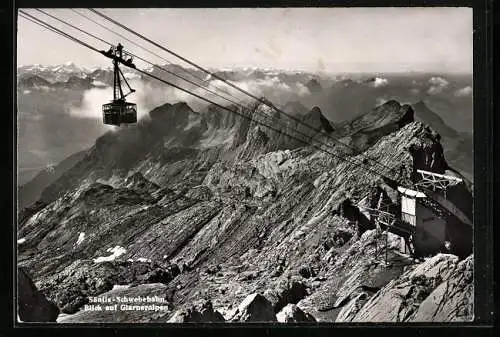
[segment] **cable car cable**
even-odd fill
[[[304,144],[309,145],[323,152],[333,156],[357,167],[364,167],[365,170],[383,178],[387,178],[386,176],[363,164],[356,163],[351,161],[346,158],[331,152],[327,151],[319,146],[308,142],[273,127],[244,114],[231,109],[190,91],[170,82],[160,78],[145,71],[140,69],[135,69],[139,72],[145,75],[153,78],[168,85],[214,105],[220,108],[236,114],[255,123],[263,126],[280,134],[285,135]],[[28,14],[21,10],[18,11],[34,19],[36,23],[45,28],[49,27],[53,28],[52,31],[80,44],[100,54],[102,53],[96,48],[46,23]]]
[[[339,144],[347,147],[351,149],[355,154],[357,151],[356,149],[336,139],[325,133],[294,117],[287,114],[273,105],[266,102],[241,89],[246,94],[255,99],[259,102],[275,110],[279,113],[283,113],[284,115],[292,118],[292,119],[325,136],[329,139]],[[125,26],[108,17],[93,9],[88,9],[132,33],[140,37],[153,44],[158,46],[163,49],[162,47],[158,45],[154,42],[131,30]],[[211,75],[222,81],[227,83],[225,79],[220,78],[207,70],[195,64],[188,60],[181,57],[175,53],[171,52],[174,56],[178,57],[194,66],[196,66],[201,70]],[[389,170],[394,169],[374,159],[368,157],[360,152],[359,154],[367,159],[384,167]],[[159,66],[153,64],[138,57],[140,59],[157,67]],[[329,147],[333,149],[333,147],[328,144],[322,144]],[[233,101],[230,101],[234,104],[241,105]],[[237,87],[231,84],[231,86],[237,88]],[[183,80],[188,81],[187,79],[183,78]],[[191,82],[191,84],[198,85]],[[310,137],[308,134],[306,137]],[[142,47],[141,48],[148,50]],[[166,50],[170,52],[169,50],[165,49]],[[214,94],[213,92],[209,91],[210,92]]]
[[[280,134],[285,135],[300,142],[318,149],[323,152],[327,153],[359,168],[362,166],[357,163],[354,163],[339,155],[329,152],[318,146],[293,136],[260,121],[254,120],[253,118],[221,105],[197,94],[193,93],[188,90],[160,78],[140,69],[135,69],[139,72],[147,76],[149,76],[159,81],[178,89],[191,95],[228,111],[234,113],[255,123],[263,126]],[[88,48],[96,52],[101,53],[99,50],[88,44],[50,25],[46,24],[21,10],[19,11],[23,14],[21,17],[63,36]],[[388,178],[381,173],[374,170],[364,165],[363,164],[365,170],[371,172],[384,179]],[[404,229],[397,226],[390,225],[390,227],[399,230],[405,231]]]
[[[135,31],[106,15],[94,9],[90,8],[88,9],[93,12],[118,26],[137,36],[161,49],[178,58],[202,71],[227,84],[239,91],[264,104],[280,113],[282,113],[296,122],[316,131],[324,135],[335,142],[336,142],[351,149],[356,153],[356,149],[344,143],[328,134],[323,132],[320,130],[315,128],[295,117],[286,113],[280,109],[271,104],[271,105],[247,91],[241,88],[227,80],[215,74],[178,54]],[[361,153],[358,154],[392,171],[392,168],[371,158],[367,157]]]
[[[193,93],[186,89],[180,87],[172,83],[162,79],[143,70],[137,69],[140,72],[155,79],[168,85],[176,88],[191,95],[214,105],[220,108],[239,115],[244,118],[254,122],[276,132],[287,136],[304,144],[309,145],[321,151],[336,157],[347,162],[352,164],[358,167],[362,167],[358,163],[352,162],[345,158],[341,156],[331,152],[329,152],[322,148],[318,146],[286,133],[281,130],[277,129],[253,118],[212,101],[195,93]],[[365,166],[367,170],[379,176],[384,176],[379,172],[375,171],[372,169]]]
[[[54,19],[71,27],[94,38],[102,42],[111,46],[113,46],[113,44],[88,32],[73,25],[63,20],[58,18],[53,15],[42,10],[36,8],[35,10],[44,14]]]
[[[58,29],[53,26],[49,25],[25,12],[22,9],[18,11],[24,15],[24,17],[22,16],[24,18],[52,31],[65,37],[77,43],[81,44],[81,45],[99,53],[101,52],[96,48],[62,31]]]
[[[116,35],[121,37],[127,41],[142,49],[155,56],[161,59],[169,64],[175,64],[158,54],[135,42],[121,34],[111,29],[91,18],[79,12],[74,9],[70,9],[74,12],[92,22],[96,24],[106,30]],[[190,72],[186,69],[182,67],[179,67],[180,70],[186,73],[192,77],[206,84],[206,80]],[[239,99],[227,91],[221,88],[213,86],[218,90],[232,97],[237,100]]]
[[[179,78],[206,91],[223,99],[233,104],[241,105],[241,104],[225,97],[197,83],[168,70],[149,61],[139,56],[129,52],[130,55],[151,65],[152,66]],[[36,9],[46,15],[51,17],[81,32],[102,42],[111,46],[114,46],[114,44],[86,31],[75,26],[46,12]]]
[[[129,54],[153,66],[165,71],[190,83],[201,88],[234,104],[239,106],[243,109],[248,108],[237,102],[233,101],[214,92],[196,83],[184,78],[161,67],[156,65],[151,62],[133,54],[129,52]],[[65,24],[98,40],[106,44],[113,46],[113,44],[107,41],[81,29],[65,21],[47,13],[40,10],[39,11]],[[290,128],[290,125],[284,123],[284,121],[276,118],[273,116],[269,116],[261,112],[261,116],[262,116],[269,120],[275,118],[274,122],[276,122],[280,124],[286,128]],[[310,138],[309,142],[311,142],[312,136],[304,133],[298,130],[292,128],[295,132],[307,138]],[[319,142],[323,145],[333,149],[329,144]],[[121,76],[125,78],[120,69]],[[127,81],[125,81],[128,87],[130,88]]]
[[[68,25],[86,34],[99,40],[100,41],[110,45],[113,46],[113,44],[98,37],[90,33],[84,31],[72,25],[67,23],[63,20],[58,19],[58,21],[59,21]],[[46,23],[44,23],[44,27],[47,28],[46,26],[50,26],[49,29],[53,31],[57,32],[56,28]],[[219,95],[216,93],[214,93],[196,83],[193,83],[188,80],[185,80],[204,89],[216,95]],[[236,102],[229,100],[231,102],[236,105],[238,105],[243,109],[248,109],[248,108]],[[142,59],[143,61],[160,68],[160,69],[164,70],[160,67],[144,59]],[[273,118],[271,117],[273,116],[268,116],[264,114],[260,114],[267,119]],[[278,120],[278,124],[279,123],[286,127],[290,127],[287,125],[283,124],[283,122]],[[306,135],[296,130],[293,130],[304,136],[308,137],[308,135]],[[119,70],[123,78],[124,77],[125,78],[121,70]],[[128,87],[130,88],[127,81],[125,81]],[[37,19],[37,21],[44,22],[41,20]],[[227,98],[220,96],[221,97],[225,99]],[[129,54],[133,55],[132,53]],[[140,57],[137,58],[141,59]],[[166,71],[168,72],[168,70],[165,70]]]

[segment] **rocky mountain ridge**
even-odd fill
[[[416,119],[430,125],[442,137],[441,142],[445,150],[446,157],[450,164],[464,173],[469,180],[472,180],[474,170],[473,169],[473,155],[468,155],[473,153],[473,138],[472,134],[462,132],[458,132],[454,129],[448,126],[440,116],[433,111],[422,101],[419,101],[411,106],[415,112]]]
[[[392,190],[375,172],[368,171],[361,164],[367,157],[388,166],[385,174],[402,183],[409,181],[420,152],[435,156],[439,167],[449,169],[442,153],[442,147],[429,145],[440,143],[437,134],[421,123],[413,120],[413,108],[391,101],[343,125],[333,125],[322,114],[319,108],[312,109],[301,119],[323,132],[309,132],[308,138],[326,142],[325,133],[337,136],[351,147],[331,143],[333,156],[258,125],[256,121],[272,121],[284,131],[298,126],[290,122],[278,123],[278,115],[261,104],[241,111],[248,119],[211,107],[198,113],[184,103],[166,104],[151,111],[149,117],[136,126],[102,136],[83,158],[43,191],[40,202],[19,214],[19,264],[29,270],[38,288],[68,316],[61,317],[60,322],[119,321],[148,322],[239,321],[432,320],[437,318],[470,320],[470,295],[471,281],[468,277],[459,279],[455,270],[471,270],[471,259],[460,262],[451,255],[431,259],[419,264],[397,253],[395,236],[391,234],[388,244],[390,266],[384,265],[374,253],[377,236],[372,224],[359,213],[339,214],[344,204],[370,203],[381,187]],[[158,294],[168,301],[168,310],[160,312],[120,312],[99,316],[82,308],[90,296],[110,296],[116,293],[134,295]],[[397,310],[380,305],[399,286],[413,289],[406,280],[420,279],[425,289],[418,294],[410,291]],[[454,302],[447,302],[443,283],[455,285]],[[432,298],[446,302],[436,307]],[[393,314],[405,309],[405,315]]]

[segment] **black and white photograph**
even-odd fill
[[[19,8],[16,14],[17,140],[16,307],[17,323],[87,324],[110,323],[348,323],[473,322],[474,314],[474,222],[473,9],[468,7],[279,7],[273,8]]]

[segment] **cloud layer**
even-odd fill
[[[446,88],[449,86],[449,82],[445,79],[443,77],[435,76],[436,77],[431,77],[428,82],[431,86],[428,88],[427,93],[431,95],[435,95],[440,93]]]
[[[454,94],[458,97],[468,97],[472,95],[473,90],[471,86],[466,86],[466,87],[456,90]]]
[[[374,80],[370,82],[371,86],[376,88],[381,87],[387,86],[389,82],[386,78],[382,78],[376,77]]]

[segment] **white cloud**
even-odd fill
[[[124,77],[128,80],[135,79],[139,79],[142,77],[138,74],[129,72],[128,73],[124,73]]]
[[[384,78],[375,77],[370,83],[370,85],[376,88],[381,87],[387,86],[388,84],[388,80]]]
[[[293,88],[288,84],[282,81],[276,76],[268,76],[264,79],[253,79],[245,81],[231,81],[233,84],[257,97],[265,96],[273,102],[280,103],[275,100],[280,100],[280,97],[285,96],[289,97],[293,92],[304,93],[309,92],[303,84],[291,85],[297,88]],[[218,93],[242,104],[246,104],[253,100],[252,98],[238,90],[228,85],[215,80],[210,82],[208,88],[213,91],[217,91]],[[206,92],[201,89],[197,89],[194,91],[201,94],[204,96],[208,96],[215,101],[224,105],[230,104],[229,102]],[[218,89],[223,89],[226,93],[218,91]],[[231,95],[230,97],[227,93]]]
[[[444,86],[450,85],[449,84],[449,82],[444,78],[437,76],[433,77],[431,77],[428,82],[433,85]]]
[[[441,93],[443,90],[449,86],[449,82],[445,79],[441,77],[437,76],[433,77],[431,77],[428,81],[431,85],[427,91],[428,94],[433,95]]]
[[[297,90],[297,92],[299,95],[300,96],[306,96],[310,94],[310,92],[308,88],[303,84],[299,82],[297,82],[295,86],[296,86]]]
[[[414,95],[418,95],[420,93],[420,89],[418,88],[412,88],[411,90],[410,88],[410,93]]]
[[[130,86],[136,90],[136,92],[127,97],[127,102],[137,103],[137,110],[138,120],[149,114],[149,111],[156,107],[171,101],[176,101],[173,89],[169,87],[155,85],[139,80],[134,79],[130,81]],[[69,113],[76,117],[102,119],[102,105],[108,103],[112,100],[112,88],[109,87],[105,88],[95,88],[85,91],[81,104],[78,106],[70,106]]]
[[[109,86],[105,83],[101,81],[95,80],[92,83],[92,85],[99,87],[106,87]]]
[[[472,92],[473,90],[471,86],[466,86],[466,87],[459,89],[455,91],[455,96],[460,97],[467,97],[472,95]]]
[[[166,103],[186,102],[194,111],[199,111],[206,107],[209,103],[181,90],[163,84],[155,81],[149,82],[139,79],[130,79],[129,84],[136,92],[127,97],[127,101],[137,104],[138,119],[144,118],[153,109]],[[287,84],[277,76],[268,76],[263,79],[253,79],[246,81],[232,82],[238,87],[258,97],[263,96],[267,97],[276,104],[285,103],[294,92],[302,97],[310,94],[306,86],[300,82]],[[76,117],[102,119],[102,105],[111,101],[112,97],[112,87],[96,87],[85,91],[81,104],[77,106],[71,105],[68,110],[70,114]],[[202,88],[182,85],[190,91],[219,104],[226,106],[234,103],[245,105],[254,100],[237,89],[219,81],[207,78],[206,88],[227,98],[227,100],[211,93]],[[111,126],[105,126],[110,130],[116,129]],[[93,83],[97,86],[101,83]]]

